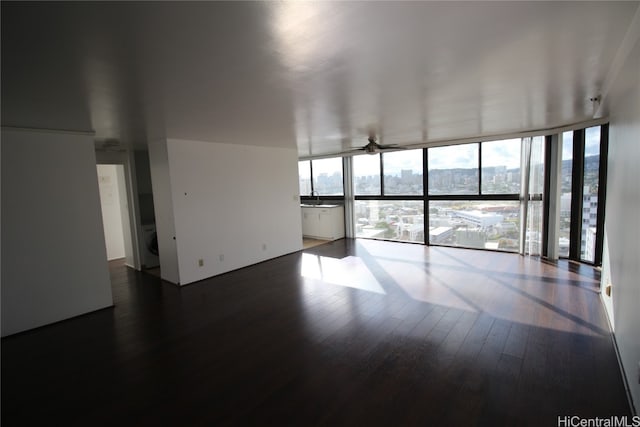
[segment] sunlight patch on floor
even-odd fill
[[[325,240],[321,240],[304,237],[303,238],[303,249],[307,249],[313,247],[319,246],[330,242],[331,241]]]
[[[459,295],[453,288],[440,279],[431,277],[424,267],[420,267],[415,264],[392,261],[379,261],[380,265],[384,268],[386,273],[394,280],[395,284],[404,290],[412,299],[439,305],[445,305],[449,307],[475,312],[479,311],[473,303],[467,300],[463,295]]]
[[[360,258],[351,256],[340,259],[304,253],[302,255],[302,262],[301,275],[306,278],[320,280],[326,283],[382,294],[386,293],[378,281]]]

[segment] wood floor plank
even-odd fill
[[[2,425],[392,425],[555,425],[559,414],[590,416],[631,415],[608,326],[597,290],[599,273],[588,267],[561,262],[551,263],[511,254],[364,240],[342,239],[179,288],[152,275],[131,270],[119,262],[109,263],[115,307],[2,339]],[[334,263],[343,270],[305,278],[302,269],[302,255],[341,259],[356,257],[358,262]]]

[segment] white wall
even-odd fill
[[[116,165],[97,165],[100,200],[106,246],[107,258],[109,260],[119,259],[125,257],[125,246],[123,228],[120,187],[118,170]],[[122,164],[118,166],[122,169]]]
[[[58,321],[112,305],[112,296],[102,227],[93,137],[84,135],[19,131],[2,129],[2,237],[2,336],[8,335]]]
[[[606,289],[609,284],[611,284],[611,272],[609,250],[608,245],[608,238],[605,231],[605,234],[603,244],[602,266],[601,285],[601,298],[608,316],[612,330],[615,331],[615,319],[613,315],[613,294],[609,295],[606,294]]]
[[[168,140],[168,150],[178,258],[181,284],[186,284],[302,249],[301,220],[298,191],[297,151],[293,149],[273,148],[179,140]],[[201,267],[197,264],[200,258],[205,264]],[[154,176],[154,198],[156,184]]]
[[[640,41],[637,41],[614,85],[610,100],[611,104],[606,210],[605,219],[606,250],[603,265],[603,287],[609,279],[613,286],[613,315],[616,339],[632,396],[636,409],[640,409],[640,385],[638,381],[640,354],[640,246],[640,161]]]
[[[161,278],[175,284],[180,284],[180,278],[178,262],[178,256],[175,237],[174,209],[172,200],[171,179],[166,140],[155,140],[149,143],[149,157],[155,213],[156,229],[157,235],[161,274]]]

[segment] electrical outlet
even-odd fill
[[[266,251],[267,247],[266,243],[263,243],[262,246],[262,250],[265,251]]]
[[[198,265],[199,267],[203,267],[204,263],[204,260],[203,259],[199,259],[198,261]]]
[[[221,254],[219,255],[219,259],[221,262],[224,261],[224,256],[225,255]]]

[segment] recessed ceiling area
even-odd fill
[[[384,144],[410,145],[552,128],[593,119],[597,109],[590,98],[600,95],[617,53],[639,7],[637,2],[244,2],[22,3],[2,2],[2,126],[7,126],[95,132],[96,140],[137,148],[156,138],[190,139],[211,142],[297,148],[300,157],[338,153],[365,145],[370,131]],[[606,103],[597,114],[607,116]]]

